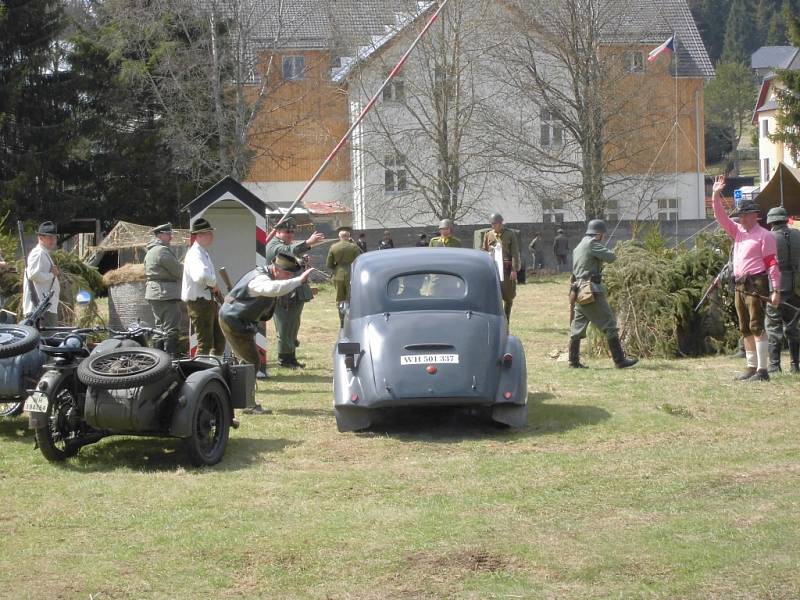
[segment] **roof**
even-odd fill
[[[785,69],[789,67],[798,54],[799,49],[791,46],[763,46],[754,52],[751,56],[751,69]]]
[[[329,201],[327,202],[305,202],[303,203],[305,207],[311,214],[318,215],[337,214],[353,212],[350,208],[342,204],[335,202]]]
[[[603,42],[610,44],[651,44],[656,47],[674,34],[677,59],[677,77],[696,78],[711,78],[715,75],[713,67],[686,0],[606,0],[606,13],[610,16],[601,34]],[[345,80],[357,64],[367,60],[390,42],[409,25],[422,17],[436,3],[430,2],[418,2],[415,14],[398,15],[395,26],[389,26],[383,35],[373,37],[370,43],[359,48],[354,57],[347,61],[343,60],[341,67],[333,72],[333,81],[340,82]]]

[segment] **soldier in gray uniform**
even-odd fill
[[[781,299],[794,306],[800,306],[800,298],[795,294],[794,281],[796,274],[800,272],[800,231],[788,227],[788,214],[783,207],[776,207],[769,210],[766,221],[776,242],[778,263],[781,274],[781,282],[780,291]],[[766,304],[766,329],[769,345],[769,361],[768,372],[781,372],[780,358],[785,334],[788,341],[790,354],[790,372],[800,373],[800,329],[794,310],[782,303],[778,306]]]
[[[572,294],[578,293],[582,285],[590,287],[593,297],[586,303],[577,302],[575,306],[574,318],[571,324],[569,348],[569,366],[573,368],[587,368],[579,362],[581,341],[586,335],[586,330],[591,322],[606,335],[609,348],[616,367],[623,368],[635,365],[639,360],[626,358],[620,342],[615,316],[606,299],[606,289],[602,282],[602,273],[603,263],[609,263],[616,260],[615,254],[601,243],[607,229],[605,222],[601,220],[590,220],[585,235],[573,252],[573,273]]]
[[[155,327],[165,332],[165,338],[155,340],[156,346],[164,350],[174,358],[177,357],[182,314],[180,297],[183,266],[170,248],[172,237],[172,225],[168,223],[153,228],[151,232],[155,239],[148,244],[144,260],[146,283],[145,298],[150,305],[155,319]]]
[[[276,304],[273,321],[275,325],[278,347],[278,357],[280,366],[292,369],[303,368],[304,364],[299,362],[296,355],[296,348],[299,343],[298,336],[304,304],[314,298],[309,285],[305,282],[289,294],[282,296]],[[267,263],[272,263],[280,252],[300,258],[313,247],[325,242],[325,236],[315,231],[306,241],[294,242],[295,224],[294,218],[289,217],[276,228],[275,236],[266,246],[265,255]]]

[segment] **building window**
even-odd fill
[[[606,203],[606,211],[605,209],[606,219],[610,222],[619,221],[619,217],[618,200],[614,199],[615,200],[607,200]]]
[[[760,123],[761,125],[761,137],[766,139],[769,135],[769,120],[767,119],[762,119]]]
[[[658,221],[674,221],[678,219],[679,213],[679,203],[677,198],[663,198],[657,200],[658,216]]]
[[[565,219],[565,211],[563,207],[563,200],[547,200],[542,202],[543,214],[542,223],[563,224]]]
[[[625,56],[626,64],[626,68],[629,73],[643,73],[645,68],[644,65],[644,56],[642,52],[631,51],[633,52],[626,52]]]
[[[769,158],[763,158],[762,161],[762,172],[761,176],[762,184],[767,183],[770,178],[770,163]]]
[[[383,90],[383,100],[386,102],[396,102],[401,103],[405,101],[405,90],[404,81],[400,76],[395,76]],[[388,73],[386,75],[388,78]]]
[[[405,191],[407,189],[406,166],[405,167],[406,160],[405,155],[398,153],[391,155],[386,155],[384,160],[385,178],[385,192],[390,193]]]
[[[542,147],[557,147],[563,145],[563,127],[561,123],[550,110],[540,109],[540,142]]]
[[[284,80],[301,80],[304,78],[305,66],[304,56],[285,56],[283,59],[283,76]]]

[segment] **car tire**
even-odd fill
[[[194,407],[191,425],[191,436],[185,440],[190,462],[197,467],[216,465],[222,459],[227,445],[232,417],[231,412],[230,399],[227,391],[219,381],[212,380],[207,382],[200,392]]]
[[[105,389],[121,389],[139,387],[157,381],[165,376],[173,367],[171,356],[160,350],[142,347],[135,348],[123,348],[100,354],[91,355],[78,364],[77,375],[80,381],[88,386]]]
[[[24,325],[12,324],[0,325],[0,358],[5,358],[15,356],[26,353],[37,346],[40,338],[38,330],[36,328]]]

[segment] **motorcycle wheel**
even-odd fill
[[[0,325],[0,358],[5,358],[19,355],[29,351],[36,347],[39,342],[39,333],[36,328],[24,325],[8,324]]]
[[[13,417],[18,415],[23,412],[24,400],[16,401],[6,402],[0,401],[0,417]]]
[[[210,381],[204,386],[196,403],[192,420],[192,434],[186,441],[190,462],[197,467],[217,464],[222,458],[226,448],[229,435],[231,419],[231,409],[227,391],[218,381]]]
[[[68,438],[73,431],[69,426],[69,411],[77,406],[76,400],[67,386],[62,385],[51,395],[46,417],[46,425],[35,429],[35,438],[41,452],[48,461],[55,462],[60,462],[78,453],[82,444],[77,440]]]
[[[77,375],[79,380],[86,385],[106,389],[122,389],[138,387],[154,382],[164,377],[172,368],[172,361],[170,356],[162,351],[150,348],[138,347],[136,348],[122,348],[99,354],[91,355],[79,363],[77,370]]]

